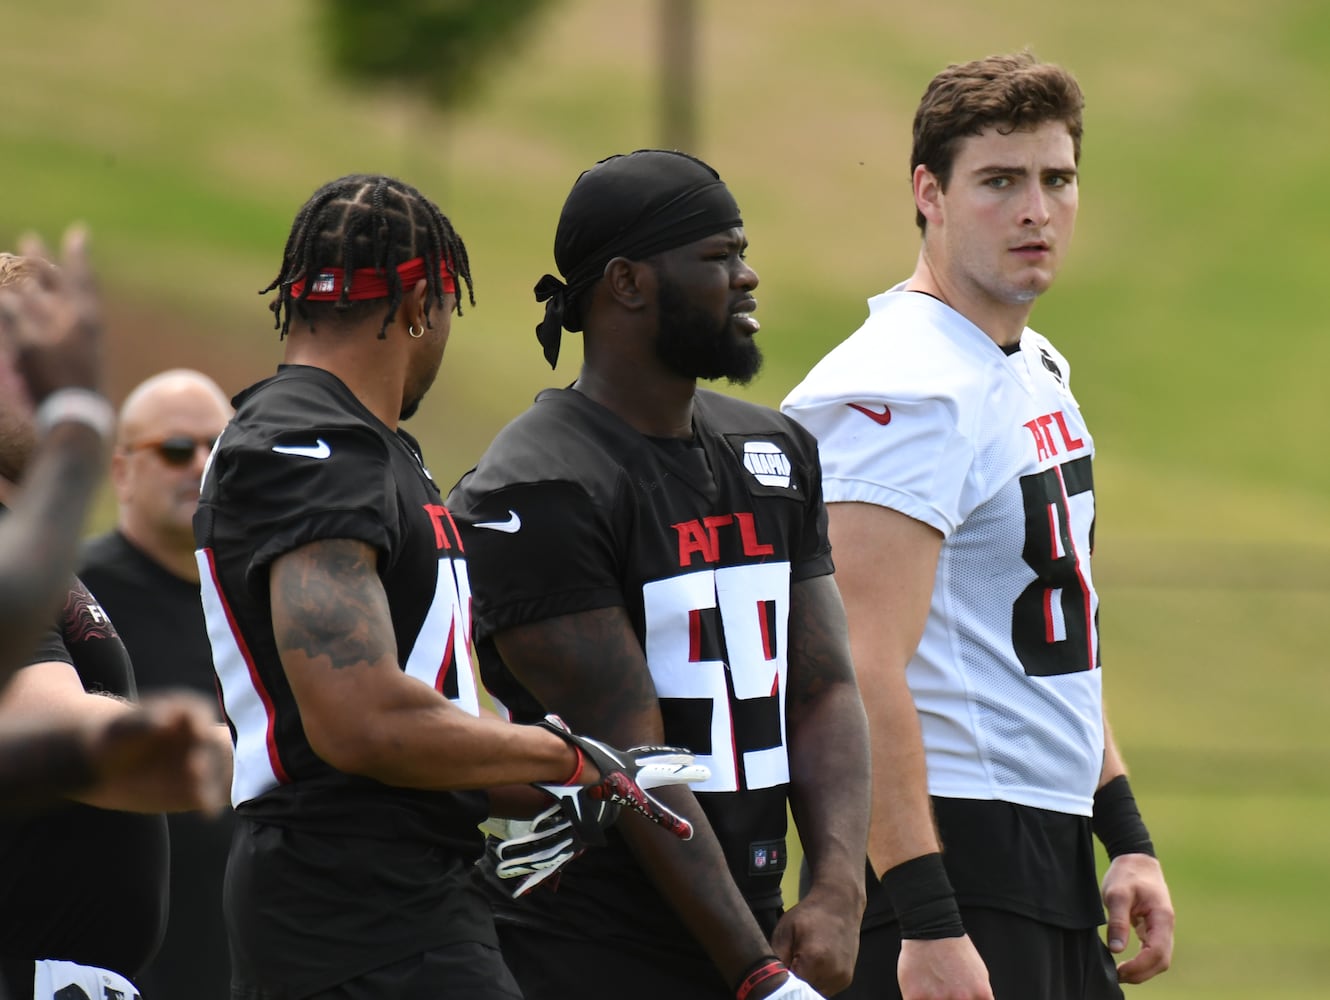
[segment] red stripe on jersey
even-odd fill
[[[454,663],[454,645],[456,634],[456,619],[450,625],[443,658],[436,676],[433,687],[436,691],[443,695],[446,678]]]
[[[1087,669],[1092,670],[1096,668],[1095,647],[1095,627],[1090,588],[1085,578],[1079,554],[1075,549],[1075,539],[1071,536],[1072,553],[1078,582],[1080,587],[1085,613],[1085,631],[1087,647]],[[1061,466],[1054,466],[1062,494],[1064,504],[1070,512],[1070,502]]]
[[[764,658],[769,661],[775,658],[771,624],[768,617],[772,612],[773,601],[762,600],[757,602],[757,611],[760,627],[763,652]]]
[[[291,779],[279,757],[275,734],[276,717],[273,700],[262,682],[251,653],[238,626],[232,610],[226,598],[218,577],[212,548],[205,548],[204,552],[207,559],[209,572],[218,601],[225,614],[231,634],[246,665],[253,688],[261,700],[267,720],[265,742],[270,765],[275,776],[283,784],[291,783]]]
[[[689,614],[689,662],[701,662],[701,612],[697,609],[690,609]]]

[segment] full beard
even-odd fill
[[[663,283],[660,290],[658,331],[655,343],[656,356],[671,372],[686,378],[708,380],[724,378],[734,385],[748,385],[759,371],[763,361],[760,349],[752,338],[735,334],[730,317],[718,324],[704,311],[692,306],[674,283]]]

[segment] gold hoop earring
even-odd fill
[[[408,330],[409,336],[415,339],[420,339],[424,334],[426,328],[423,323],[418,333],[414,325],[409,325]]]

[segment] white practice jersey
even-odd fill
[[[959,313],[929,295],[893,290],[869,300],[870,316],[860,329],[828,354],[789,395],[781,408],[818,437],[826,502],[865,502],[889,507],[931,525],[944,535],[928,623],[907,673],[922,725],[932,795],[996,800],[1090,816],[1104,749],[1096,595],[1090,569],[1095,513],[1092,471],[1093,442],[1069,388],[1069,364],[1044,337],[1026,328],[1018,351],[1009,355]]]

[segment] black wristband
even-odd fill
[[[900,925],[902,939],[931,940],[960,937],[965,933],[957,903],[940,854],[935,852],[915,858],[893,867],[882,876],[881,883],[891,902]]]
[[[1111,860],[1125,854],[1137,853],[1157,856],[1148,831],[1142,819],[1125,773],[1114,778],[1096,791],[1093,801],[1092,828]]]
[[[741,976],[734,990],[736,1000],[748,1000],[749,995],[756,986],[768,979],[789,971],[787,966],[775,955],[765,955],[750,964]]]

